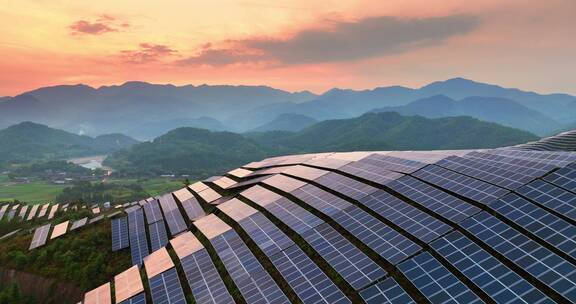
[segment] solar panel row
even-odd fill
[[[168,243],[168,239],[164,221],[158,221],[149,225],[148,224],[150,239],[151,247],[151,251],[153,252],[161,248],[166,246]]]
[[[148,245],[148,241],[146,235],[144,219],[144,214],[141,208],[132,212],[128,213],[129,240],[132,260],[132,265],[137,265],[142,264],[144,257],[148,256],[149,252]]]
[[[111,219],[112,243],[112,251],[117,251],[121,249],[127,248],[129,245],[128,221],[126,217],[121,217],[123,218]]]
[[[164,213],[168,226],[171,235],[174,236],[183,231],[187,230],[187,226],[171,193],[167,193],[169,194],[164,195],[159,198],[159,202],[162,210]]]

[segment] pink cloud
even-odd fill
[[[165,45],[158,44],[144,43],[139,44],[139,49],[135,50],[125,50],[121,52],[121,57],[123,61],[127,63],[138,64],[143,64],[152,62],[156,62],[163,58],[175,55],[178,51],[171,48]]]

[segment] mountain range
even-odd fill
[[[317,121],[352,118],[374,110],[383,111],[393,110],[408,114],[412,113],[428,117],[445,117],[464,114],[483,120],[520,128],[541,135],[547,135],[576,124],[576,97],[565,94],[541,94],[476,82],[461,78],[442,80],[416,89],[398,86],[380,87],[368,90],[333,89],[318,95],[306,91],[293,93],[264,86],[191,85],[181,86],[152,84],[141,82],[130,82],[120,85],[95,88],[84,85],[68,85],[40,88],[12,97],[0,98],[0,129],[24,121],[33,121],[78,134],[97,135],[121,132],[141,140],[149,140],[174,128],[189,126],[219,131],[224,130],[240,132],[277,129],[300,122],[303,116]],[[424,104],[428,101],[436,103],[438,94],[460,102],[456,104],[447,100],[441,102],[444,110],[440,111]]]

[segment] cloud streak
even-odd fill
[[[172,49],[168,46],[159,44],[141,43],[138,50],[126,50],[122,51],[120,55],[122,59],[125,63],[138,64],[144,64],[148,63],[157,62],[164,58],[177,54],[177,50]]]
[[[232,41],[232,47],[216,49],[211,47],[202,49],[197,55],[178,61],[179,64],[200,65],[212,65],[216,66],[240,63],[267,61],[273,61],[285,64],[310,64],[359,60],[376,57],[406,52],[443,43],[450,38],[468,33],[477,28],[479,21],[476,16],[462,15],[452,15],[452,16],[411,19],[405,19],[387,16],[362,19],[354,22],[340,21],[334,22],[329,29],[309,29],[303,30],[286,39],[261,37]]]
[[[84,20],[80,20],[76,21],[69,26],[72,35],[101,35],[107,33],[114,32],[118,32],[122,28],[126,28],[130,26],[130,24],[126,22],[120,22],[114,17],[109,15],[103,14],[94,21]]]

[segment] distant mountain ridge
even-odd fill
[[[414,101],[404,106],[390,107],[386,107],[373,110],[371,112],[397,112],[403,115],[418,115],[430,118],[435,118],[461,116],[470,116],[485,121],[498,123],[507,126],[519,129],[526,130],[539,135],[546,135],[560,128],[561,124],[541,113],[520,104],[512,100],[495,97],[467,97],[458,101],[443,95],[438,95]]]
[[[512,101],[531,110],[540,112],[541,115],[548,117],[548,121],[553,124],[549,129],[569,123],[573,122],[576,112],[576,96],[564,94],[540,94],[513,89],[509,89],[494,85],[485,84],[461,78],[455,78],[444,81],[435,82],[417,89],[413,89],[399,86],[381,87],[370,90],[355,91],[351,90],[333,89],[310,101],[299,103],[281,103],[261,106],[255,110],[239,114],[232,119],[243,127],[255,127],[263,124],[272,117],[276,117],[283,113],[291,113],[305,115],[318,120],[349,118],[358,116],[374,109],[402,106],[414,101],[439,95],[443,95],[458,100],[470,97],[482,97],[497,98],[508,103]],[[513,122],[507,125],[515,125]]]
[[[299,131],[314,124],[319,121],[304,115],[288,113],[280,115],[273,120],[254,129],[250,132],[256,132],[279,131]]]
[[[114,153],[106,159],[105,164],[117,169],[119,174],[134,175],[188,174],[194,177],[206,177],[267,156],[330,151],[395,150],[420,150],[489,148],[512,145],[537,140],[536,136],[527,132],[467,117],[457,117],[430,119],[419,116],[403,116],[397,113],[369,113],[356,118],[348,119],[323,121],[297,132],[281,131],[255,132],[242,135],[229,132],[214,132],[188,127],[176,129],[149,142],[142,143]]]
[[[173,128],[189,126],[214,130],[230,130],[236,132],[246,132],[267,124],[284,114],[302,115],[320,121],[324,120],[354,118],[374,109],[403,106],[414,101],[438,95],[442,95],[458,100],[474,97],[498,98],[507,105],[511,101],[545,116],[550,119],[538,119],[538,124],[547,122],[558,130],[567,129],[566,125],[574,122],[576,115],[576,97],[565,94],[540,94],[481,83],[461,78],[456,78],[429,84],[420,88],[410,88],[398,86],[380,87],[368,90],[332,89],[319,96],[306,91],[293,93],[264,86],[190,85],[183,86],[151,84],[143,82],[127,82],[121,85],[105,86],[94,88],[84,85],[69,85],[40,88],[15,97],[3,98],[0,104],[0,129],[24,121],[32,121],[56,127],[79,134],[97,135],[120,132],[143,139],[153,138]],[[512,126],[518,126],[530,131],[541,131],[541,127],[527,128],[513,121],[493,120]],[[474,111],[486,112],[495,107],[490,103]],[[420,113],[428,116],[432,114]]]
[[[0,131],[0,164],[26,162],[42,160],[50,160],[110,153],[116,151],[126,148],[139,142],[129,137],[121,134],[112,134],[104,135],[93,138],[86,136],[76,135],[62,130],[54,129],[44,125],[28,122],[23,122]]]

